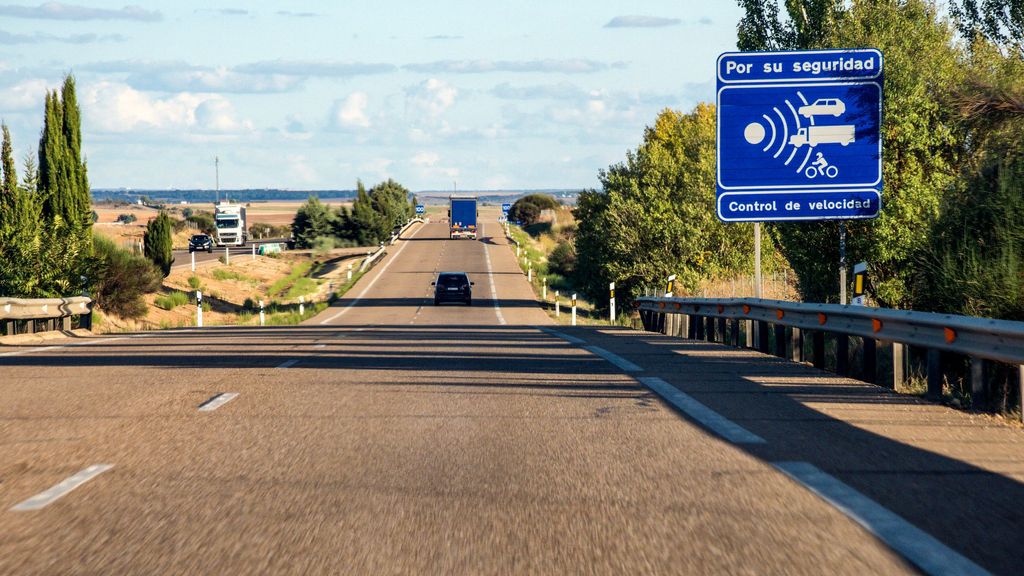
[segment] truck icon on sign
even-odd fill
[[[846,109],[845,104],[841,99],[819,99],[811,104],[802,106],[798,110],[799,114],[809,119],[813,116],[820,115],[829,115],[838,117],[845,113]]]
[[[813,148],[819,144],[839,144],[846,146],[855,141],[855,126],[851,125],[832,125],[828,126],[812,126],[800,128],[797,133],[791,136],[789,140],[789,144],[797,148],[806,144]]]

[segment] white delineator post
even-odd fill
[[[673,274],[668,277],[666,284],[666,291],[664,295],[666,298],[674,296],[674,282],[676,279],[676,275]]]
[[[229,265],[230,263],[230,256],[229,247],[225,245],[225,265]]]
[[[613,325],[616,321],[615,298],[615,283],[611,282],[609,285],[610,295],[610,321]]]
[[[353,264],[349,262],[347,272],[347,281],[351,281],[352,279],[352,274]]]
[[[196,291],[197,307],[197,327],[203,327],[203,319],[202,296],[202,292],[199,290]]]
[[[265,319],[264,304],[263,300],[259,300],[259,318],[260,326],[265,326]]]
[[[555,305],[556,317],[560,317],[560,292],[556,290],[555,295]]]
[[[532,262],[531,262],[529,263],[528,264],[528,282],[532,282]]]
[[[254,243],[252,246],[252,260],[255,260],[256,258],[256,246]]]
[[[516,257],[519,258],[520,256],[520,246],[518,242],[516,242]]]
[[[300,296],[299,299],[299,308],[300,316],[305,314],[304,313],[304,296]]]
[[[572,321],[571,319],[572,326],[576,326],[577,322],[577,294],[574,293],[571,300],[572,304]]]
[[[545,277],[543,280],[542,295],[542,299],[545,303],[546,302],[547,296],[547,281]]]

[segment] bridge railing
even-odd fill
[[[846,305],[818,304],[748,298],[704,298],[638,297],[641,320],[646,330],[740,345],[741,323],[745,323],[746,346],[787,358],[787,343],[790,349],[789,359],[803,361],[804,338],[809,334],[812,340],[812,363],[819,368],[825,367],[825,334],[835,336],[836,372],[842,375],[850,374],[850,337],[861,337],[863,345],[861,374],[866,381],[874,382],[877,376],[877,346],[880,342],[893,347],[893,386],[904,381],[903,362],[907,345],[927,350],[928,396],[941,396],[943,377],[941,355],[944,351],[971,358],[971,393],[979,398],[984,395],[984,365],[987,360],[1016,366],[1022,394],[1024,397],[1024,322],[924,312]]]
[[[91,329],[92,300],[87,297],[53,298],[45,299],[24,299],[0,297],[0,325],[7,336],[21,333],[32,334],[38,332],[60,330],[72,330],[72,317],[79,316],[79,327]]]

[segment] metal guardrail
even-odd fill
[[[386,253],[385,245],[383,242],[378,249],[368,254],[361,264],[359,268],[360,273],[364,272],[373,266],[379,258],[383,257]],[[414,224],[419,223],[424,223],[425,221],[419,218],[413,218],[395,234],[392,235],[388,245],[393,245],[401,236],[404,232]]]
[[[87,329],[91,328],[92,299],[85,297],[55,298],[43,299],[25,299],[0,297],[0,320],[5,326],[7,335],[19,334],[19,328],[23,326],[23,333],[31,334],[40,331],[71,330],[73,316],[81,316],[80,326]],[[38,321],[45,321],[39,330]],[[56,326],[60,320],[60,327]]]
[[[945,351],[1012,364],[1024,364],[1024,322],[1019,322],[984,318],[847,305],[816,304],[769,300],[745,299],[650,298],[638,298],[642,310],[731,319],[745,319],[798,328],[802,330],[839,333]]]
[[[769,325],[774,325],[775,355],[786,357],[787,342],[792,345],[791,360],[802,359],[804,332],[809,332],[813,340],[813,365],[824,368],[824,334],[829,333],[836,335],[836,372],[846,375],[849,371],[849,336],[862,337],[864,346],[863,373],[873,383],[876,373],[876,346],[879,341],[893,344],[894,382],[902,381],[903,346],[910,346],[928,349],[928,394],[934,398],[942,394],[941,351],[971,357],[972,392],[983,396],[982,379],[983,361],[994,361],[1018,366],[1021,393],[1024,397],[1024,322],[924,312],[845,305],[819,304],[747,298],[708,299],[703,298],[642,297],[637,299],[644,329],[669,333],[681,332],[691,338],[715,340],[716,332],[721,340],[739,346],[740,322],[747,322],[748,345],[752,344],[750,334],[757,333],[756,348],[769,354]],[[726,322],[732,322],[732,330],[727,330]]]

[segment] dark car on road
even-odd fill
[[[463,302],[467,305],[472,305],[472,287],[474,283],[470,281],[466,273],[462,272],[441,272],[432,284],[435,288],[434,297],[434,304],[438,306],[441,302],[452,301]]]
[[[189,252],[201,251],[204,250],[212,253],[213,249],[213,242],[211,237],[206,234],[198,234],[192,236],[189,241]]]

